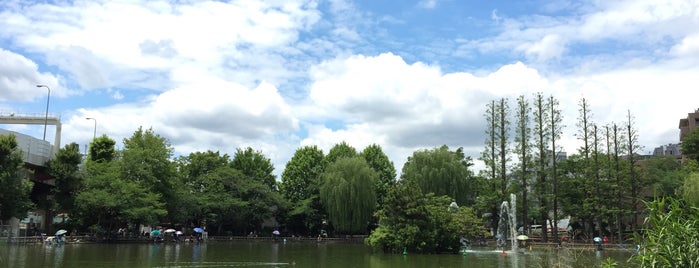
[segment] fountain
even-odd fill
[[[503,201],[500,208],[500,215],[497,232],[498,246],[503,248],[503,253],[508,238],[510,238],[512,252],[516,252],[517,248],[516,233],[516,196],[511,193],[509,205],[507,201]]]

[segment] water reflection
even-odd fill
[[[364,245],[349,243],[289,241],[287,244],[280,241],[210,241],[205,243],[111,244],[68,244],[58,247],[39,244],[29,245],[14,245],[0,244],[0,267],[197,267],[234,267],[239,266],[276,267],[294,264],[299,267],[437,267],[598,267],[609,257],[618,262],[620,267],[630,267],[626,261],[631,254],[627,252],[606,250],[602,252],[591,250],[567,249],[542,249],[520,253],[512,253],[502,256],[502,251],[490,250],[469,250],[465,254],[407,255],[374,253]]]

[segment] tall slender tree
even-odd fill
[[[496,106],[494,100],[486,105],[486,111],[485,115],[487,126],[485,131],[486,135],[486,140],[485,142],[486,146],[485,150],[481,153],[480,160],[484,162],[487,168],[487,178],[493,182],[497,177],[496,143],[497,135],[497,125]],[[492,190],[494,191],[497,189],[493,188]],[[492,185],[495,187],[495,184]]]
[[[593,164],[592,167],[594,179],[594,194],[592,199],[594,204],[593,208],[595,209],[595,218],[596,224],[602,231],[602,217],[606,214],[608,205],[604,201],[602,189],[602,182],[600,173],[601,167],[600,160],[600,156],[602,152],[600,148],[601,143],[599,135],[600,130],[598,129],[597,125],[593,123],[592,125],[593,129],[592,136],[593,140],[592,147]]]
[[[497,230],[498,214],[497,202],[503,198],[499,198],[499,190],[496,183],[498,171],[497,142],[498,130],[497,126],[498,119],[497,112],[497,108],[495,100],[491,100],[486,106],[485,118],[487,126],[485,132],[486,136],[485,145],[485,149],[483,150],[479,159],[484,162],[486,169],[480,172],[484,175],[481,176],[485,178],[485,183],[484,187],[488,190],[483,191],[479,201],[479,206],[484,210],[488,211],[491,216],[490,219],[485,222],[487,227],[489,227],[494,234]]]
[[[620,243],[624,240],[623,231],[623,217],[624,211],[623,200],[623,181],[620,164],[620,156],[623,152],[622,144],[623,142],[623,136],[619,127],[615,122],[612,126],[613,157],[613,169],[614,177],[616,184],[614,187],[614,191],[616,195],[615,211],[616,213],[616,223],[618,235],[618,240]]]
[[[627,112],[626,136],[627,140],[626,146],[628,156],[629,172],[629,176],[631,191],[631,210],[632,216],[631,229],[634,233],[637,229],[636,227],[638,220],[638,210],[640,209],[638,205],[638,193],[641,186],[636,170],[636,164],[637,158],[636,156],[641,149],[638,139],[638,132],[635,127],[635,123],[629,109]]]
[[[558,149],[555,142],[561,139],[563,126],[562,114],[559,105],[559,101],[552,96],[550,96],[547,103],[547,107],[550,113],[550,126],[549,124],[552,156],[551,174],[553,183],[553,233],[555,242],[559,242],[558,229],[558,200],[559,196],[558,189],[558,180],[557,167]]]
[[[528,181],[531,175],[531,170],[530,170],[532,154],[531,144],[532,140],[531,119],[531,107],[525,96],[522,95],[517,98],[515,137],[514,136],[515,146],[514,151],[519,159],[519,169],[518,171],[521,183],[521,203],[521,217],[523,224],[525,234],[529,234],[530,230],[528,210],[529,205],[528,198]]]
[[[583,199],[578,201],[582,203],[581,209],[582,208],[581,214],[584,215],[585,221],[585,230],[588,235],[591,235],[591,228],[590,228],[594,213],[593,211],[596,205],[592,188],[594,187],[593,176],[593,166],[590,162],[590,157],[592,149],[590,145],[593,144],[592,137],[592,114],[588,103],[586,99],[582,98],[579,103],[579,116],[576,125],[577,129],[576,138],[582,141],[582,146],[577,150],[583,157],[583,170],[581,170],[582,174],[582,182],[579,186],[584,189],[580,189],[583,193]]]
[[[507,164],[509,160],[509,130],[510,122],[508,118],[510,111],[508,103],[505,98],[501,98],[499,102],[496,106],[497,124],[496,123],[497,130],[496,134],[497,141],[499,165],[498,169],[499,177],[500,195],[503,200],[507,197],[508,180],[507,173]]]
[[[536,178],[537,176],[535,191],[538,204],[539,223],[540,221],[544,228],[549,218],[548,216],[549,208],[548,204],[550,191],[547,182],[547,176],[549,153],[548,151],[549,147],[550,131],[548,124],[550,116],[546,106],[546,101],[542,93],[536,93],[534,99],[533,113],[534,125],[534,142],[536,145],[536,151],[535,155],[536,163]],[[543,241],[548,242],[548,232],[543,231],[542,234]]]

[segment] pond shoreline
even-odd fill
[[[205,241],[214,241],[218,242],[233,241],[268,241],[291,242],[331,242],[354,243],[363,243],[365,236],[329,237],[325,238],[296,236],[292,237],[259,237],[237,236],[209,236]],[[66,236],[66,243],[70,244],[83,243],[102,243],[106,244],[119,243],[154,243],[153,238],[147,237],[117,237],[110,239],[101,238],[92,236]],[[552,242],[530,242],[531,247],[536,249],[547,248],[555,249],[558,248],[569,249],[573,248],[578,249],[594,249],[598,246],[591,242],[587,243],[581,242],[564,242],[559,244]],[[5,237],[0,238],[0,243],[19,244],[38,244],[45,243],[40,236],[30,236],[26,237],[13,237],[9,238]],[[632,251],[633,245],[627,244],[603,244],[604,250],[621,250]],[[198,243],[195,241],[189,241],[188,239],[177,241],[167,239],[156,242],[166,244],[177,243]],[[495,248],[493,239],[492,243],[482,246],[473,246],[472,249],[482,249]],[[518,249],[527,249],[528,247]]]

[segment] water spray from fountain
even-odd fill
[[[508,201],[503,201],[500,208],[500,218],[498,224],[497,234],[496,236],[498,240],[498,246],[503,248],[503,252],[506,243],[509,237],[511,244],[511,249],[513,253],[517,250],[516,231],[516,196],[513,194],[511,194],[509,203],[508,205]]]

